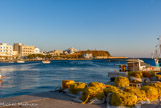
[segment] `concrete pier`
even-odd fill
[[[13,97],[0,99],[0,108],[106,108],[106,104],[97,105],[91,104],[81,104],[73,101],[71,97],[61,92],[57,91],[52,91],[54,92],[46,92],[34,94],[25,95]],[[154,103],[142,105],[141,108],[161,108],[161,103],[159,102],[152,102]]]
[[[23,108],[21,107],[28,108],[105,108],[105,104],[97,105],[81,104],[73,101],[71,97],[61,92],[57,92],[53,91],[55,92],[46,92],[34,94],[18,96],[14,97],[0,99],[0,108]]]

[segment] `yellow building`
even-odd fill
[[[34,52],[35,47],[33,46],[29,46],[23,45],[21,46],[20,47],[20,55],[23,56],[27,56],[35,53]]]
[[[18,55],[21,56],[27,56],[33,54],[34,54],[35,48],[35,46],[31,46],[25,45],[21,43],[14,43],[14,45],[13,49],[16,51],[18,51]]]

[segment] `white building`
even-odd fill
[[[78,51],[74,48],[70,48],[66,50],[69,54],[72,54],[77,52]]]
[[[7,43],[0,43],[0,56],[11,57],[13,54],[13,46],[11,45],[7,45]]]
[[[34,54],[40,54],[40,49],[39,48],[35,48],[34,50]]]
[[[92,54],[85,53],[84,55],[83,53],[83,57],[87,59],[93,58]]]

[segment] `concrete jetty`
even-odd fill
[[[28,108],[105,108],[105,104],[98,105],[86,104],[81,104],[73,101],[71,97],[61,92],[55,91],[53,92],[46,92],[34,94],[25,95],[13,97],[6,98],[0,99],[0,108],[23,108],[21,107]]]
[[[90,104],[81,104],[73,101],[71,97],[61,92],[57,91],[49,91],[51,92],[46,92],[33,94],[18,96],[14,97],[4,98],[0,99],[0,108],[23,108],[21,107],[28,108],[109,108],[105,106],[107,105],[105,104],[98,105]],[[161,103],[159,102],[160,103],[156,102],[158,103],[148,104],[142,105],[141,108],[161,108]]]

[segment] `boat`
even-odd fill
[[[42,63],[47,64],[52,63],[48,60],[44,60],[43,62],[42,60]]]
[[[7,63],[14,63],[14,61],[10,61]]]
[[[149,71],[160,72],[160,68],[158,67],[156,67],[150,66],[143,62],[145,61],[138,59],[128,59],[127,61],[127,65],[123,64],[125,65],[119,65],[119,71],[117,72],[109,72],[108,75],[109,76],[111,81],[114,81],[116,77],[120,76],[127,77],[128,77],[128,72],[133,71],[133,72],[140,71]]]
[[[155,57],[153,58],[155,63],[156,68],[157,67],[161,67],[161,61],[160,57],[161,53],[161,36],[158,38],[156,39],[159,40],[159,44],[158,44],[154,47],[156,47],[155,53]]]
[[[51,63],[49,59],[48,58],[44,58],[46,59],[42,61],[42,63],[47,64]]]
[[[15,62],[20,63],[24,63],[26,62],[22,60],[18,60]]]

